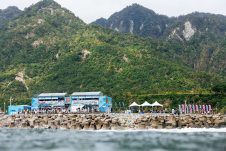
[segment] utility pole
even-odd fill
[[[10,107],[11,105],[12,97],[10,97]]]
[[[5,106],[5,101],[4,104],[4,115],[6,113]]]

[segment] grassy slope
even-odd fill
[[[216,82],[224,79],[217,75],[213,75],[203,72],[198,73],[186,65],[180,60],[176,60],[171,57],[171,48],[174,52],[174,47],[168,47],[170,43],[152,39],[147,39],[129,35],[123,35],[103,28],[85,25],[81,20],[77,18],[70,12],[61,8],[58,4],[48,1],[45,3],[41,2],[29,8],[17,19],[9,23],[5,30],[0,31],[1,38],[0,43],[1,50],[0,51],[0,92],[1,90],[0,98],[5,99],[11,96],[19,100],[41,92],[66,92],[70,93],[74,91],[102,91],[107,94],[112,96],[117,100],[122,100],[127,96],[154,93],[191,93],[201,91],[209,92],[210,86]],[[15,75],[19,72],[23,72],[26,85],[29,89],[27,90],[24,84],[15,80]],[[90,53],[84,59],[84,51]],[[35,45],[38,41],[39,45]]]

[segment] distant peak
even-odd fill
[[[40,8],[42,8],[52,6],[56,7],[60,7],[62,6],[53,0],[41,0],[41,1],[30,7],[35,7],[33,6]]]
[[[60,7],[60,4],[59,4],[53,0],[43,0],[39,2],[45,5],[45,6],[54,5],[59,5]]]
[[[141,6],[141,5],[137,3],[134,3],[130,6]]]
[[[126,7],[130,7],[135,8],[147,9],[147,8],[137,3],[133,3],[133,4]]]
[[[2,11],[6,11],[13,10],[20,11],[20,9],[18,7],[14,6],[8,6],[7,8],[2,10]]]
[[[146,12],[154,14],[156,14],[154,11],[141,5],[137,3],[133,3],[132,5],[128,6],[125,8],[123,9],[125,10],[134,11],[134,10]]]
[[[145,7],[137,3],[134,3],[130,6],[133,7],[140,7],[145,8]]]
[[[60,9],[62,8],[60,4],[59,4],[53,0],[42,0],[38,2],[39,3],[34,4],[29,7],[25,9],[25,12],[29,11],[34,12],[36,12],[40,10],[44,10],[46,8],[50,10],[51,11],[51,15],[52,13],[55,9]]]
[[[13,9],[18,10],[20,9],[16,6],[9,6],[5,9]]]
[[[102,17],[102,18],[97,19],[96,21],[99,22],[105,22],[106,24],[107,20],[108,19],[106,19]]]
[[[53,0],[41,0],[40,3],[51,4],[57,3]]]
[[[107,25],[108,20],[102,17],[100,18],[90,24],[98,25],[102,25],[104,27],[108,26]]]

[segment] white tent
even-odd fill
[[[75,105],[71,106],[71,112],[78,112],[85,106],[81,104],[77,104],[79,105]]]
[[[152,106],[152,104],[151,104],[146,101],[142,104],[141,105],[142,107],[147,106]]]
[[[134,102],[128,107],[139,107],[141,105],[139,105],[135,102]]]
[[[157,101],[152,104],[150,105],[154,106],[158,106],[163,107],[163,105],[159,103]]]

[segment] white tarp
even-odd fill
[[[77,104],[90,105],[98,105],[99,101],[100,100],[93,99],[91,100],[72,100],[72,104],[74,105]]]
[[[84,106],[83,104],[77,104],[79,105],[75,105],[71,106],[71,112],[77,112],[81,111]]]
[[[150,105],[154,106],[158,106],[163,107],[163,105],[159,103],[157,101],[152,104]]]
[[[139,105],[135,102],[134,102],[128,107],[139,107],[141,105]]]
[[[152,106],[152,104],[151,104],[146,101],[142,104],[140,105],[143,106]]]

